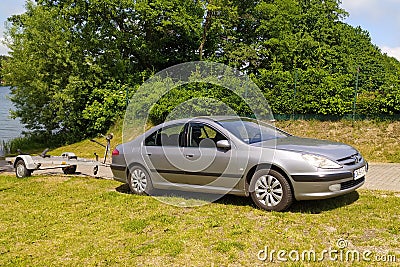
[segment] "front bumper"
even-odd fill
[[[346,180],[331,182],[305,183],[299,182],[301,183],[296,183],[295,188],[295,196],[296,200],[304,200],[323,199],[335,197],[350,193],[354,191],[365,183],[365,177],[355,180]],[[335,191],[329,190],[330,186],[335,186],[339,184],[339,190]]]
[[[294,193],[296,200],[304,200],[323,199],[330,198],[342,195],[347,194],[354,191],[365,183],[365,175],[355,180],[353,177],[354,170],[365,166],[367,172],[368,170],[368,165],[366,162],[364,165],[358,166],[355,169],[347,170],[335,173],[318,173],[303,175],[292,175],[293,183]]]
[[[325,173],[310,174],[292,175],[293,180],[297,182],[320,182],[335,181],[345,179],[350,179],[353,177],[353,173],[349,171],[345,171],[347,172],[334,173],[324,174]]]

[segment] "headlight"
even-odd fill
[[[312,165],[318,168],[327,169],[338,169],[343,167],[331,160],[321,156],[310,154],[303,154],[302,157],[308,162]]]

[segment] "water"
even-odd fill
[[[14,108],[13,104],[7,97],[10,93],[10,87],[0,87],[0,141],[8,141],[14,138],[19,137],[24,129],[23,125],[22,125],[18,119],[11,119],[9,114],[9,110]]]

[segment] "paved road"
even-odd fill
[[[366,177],[366,182],[362,188],[366,189],[377,190],[400,191],[400,164],[394,164],[390,163],[384,164],[370,163],[369,167],[369,171]]]
[[[377,190],[396,191],[400,192],[400,164],[396,164],[388,163],[384,164],[380,163],[370,163],[368,172],[366,177],[366,181],[362,188],[364,189]],[[93,175],[93,171],[91,166],[78,166],[77,173],[78,171],[79,175],[99,178],[110,179],[113,177],[110,168],[100,166],[98,174],[95,176]],[[35,171],[34,175],[35,174],[62,174],[62,172],[59,168],[55,170],[48,171]]]

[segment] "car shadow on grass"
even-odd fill
[[[161,197],[165,199],[169,197],[174,198],[179,198],[185,200],[197,200],[205,202],[211,202],[224,205],[245,206],[250,206],[254,208],[257,208],[250,197],[244,197],[233,195],[220,195],[190,192],[171,190],[157,190],[151,193],[153,197]],[[359,199],[359,193],[355,191],[345,195],[333,198],[317,200],[299,201],[294,201],[293,203],[286,212],[298,213],[317,214],[321,213],[321,212],[333,210],[342,207],[347,206],[355,202]],[[128,185],[129,184],[122,184],[116,188],[117,192],[125,194],[132,194]]]
[[[288,210],[288,211],[296,213],[303,213],[318,214],[322,212],[327,211],[333,210],[338,208],[350,205],[355,202],[359,199],[359,193],[356,191],[344,195],[327,199],[317,200],[299,201],[295,201],[292,205]]]
[[[294,201],[292,205],[285,212],[299,213],[318,214],[322,212],[327,211],[333,210],[342,207],[347,206],[355,202],[359,199],[359,195],[357,191],[355,191],[348,194],[334,198],[317,200],[299,201]],[[252,201],[250,197],[243,197],[231,195],[226,195],[215,202],[221,204],[243,206],[251,206],[257,208]]]
[[[123,183],[115,189],[117,192],[125,194],[132,194],[130,190],[129,185],[127,183]]]

